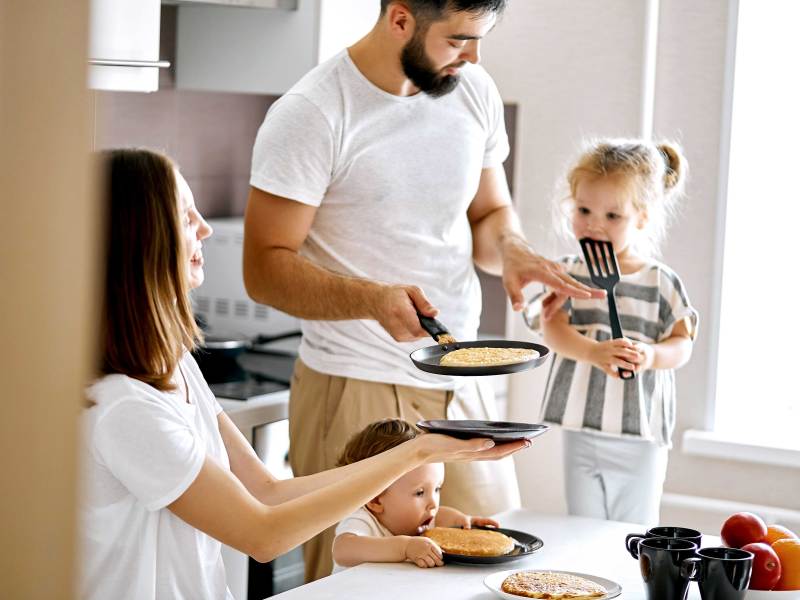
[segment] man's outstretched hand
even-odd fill
[[[574,279],[565,272],[564,266],[536,254],[524,240],[516,239],[505,243],[503,254],[503,272],[502,276],[503,284],[511,302],[513,310],[518,311],[523,309],[524,305],[523,288],[530,283],[539,282],[549,289],[563,296],[582,299],[595,298],[603,298],[607,295],[604,290],[599,289],[588,286]]]

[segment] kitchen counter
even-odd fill
[[[484,586],[483,579],[491,573],[513,569],[561,570],[591,574],[615,581],[622,586],[622,599],[644,599],[644,588],[639,571],[638,561],[634,560],[623,547],[626,534],[645,531],[644,527],[633,524],[565,516],[543,515],[529,510],[521,509],[500,514],[497,518],[502,527],[530,533],[539,536],[544,542],[544,548],[523,560],[507,564],[480,566],[446,565],[438,568],[422,569],[408,563],[366,563],[273,597],[282,600],[362,599],[401,600],[442,600],[454,598],[461,600],[491,600],[499,598]],[[688,599],[696,600],[700,598],[696,583],[691,583]],[[704,536],[703,546],[719,545],[719,539],[713,536]]]
[[[260,426],[276,422],[288,418],[288,410],[289,390],[287,389],[242,401],[218,398],[219,403],[227,414],[252,445],[254,441],[255,429]]]

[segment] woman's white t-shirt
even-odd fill
[[[178,392],[162,392],[145,383],[123,375],[108,375],[95,382],[87,392],[94,405],[84,413],[84,462],[85,490],[82,507],[83,572],[81,598],[102,600],[127,598],[139,600],[151,599],[188,600],[233,598],[226,585],[220,542],[183,521],[166,507],[182,495],[195,479],[207,456],[228,470],[229,462],[217,423],[217,416],[221,410],[191,355],[187,352],[180,362],[180,369],[186,379],[190,402]]]

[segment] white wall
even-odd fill
[[[333,56],[342,49],[352,45],[372,29],[378,19],[380,11],[380,0],[323,0],[320,7],[320,38],[318,46],[318,61],[322,62]]]
[[[517,0],[510,3],[505,15],[483,45],[483,64],[494,78],[505,101],[518,103],[518,152],[515,187],[515,198],[526,234],[538,251],[552,256],[567,249],[552,233],[550,207],[555,179],[576,150],[581,139],[588,135],[637,135],[640,125],[646,3],[639,0],[605,0],[601,11],[593,0],[573,0],[567,3],[560,0]],[[532,449],[518,456],[517,463],[524,504],[548,512],[564,512],[564,505],[560,431],[553,430],[536,440]],[[537,421],[548,364],[543,369],[509,377],[509,419],[530,422]],[[526,339],[528,334],[520,317],[515,315],[511,318],[509,335],[516,339]]]
[[[512,0],[502,21],[483,45],[483,64],[493,76],[505,101],[519,103],[519,153],[515,196],[525,231],[536,248],[552,256],[566,249],[552,234],[550,212],[553,184],[580,141],[585,135],[637,135],[640,130],[648,1],[640,0],[570,0]],[[713,317],[715,257],[725,48],[728,23],[728,0],[668,0],[660,3],[655,91],[654,135],[675,138],[684,144],[692,170],[684,213],[664,249],[664,258],[683,278],[704,323],[691,363],[678,373],[678,427],[666,484],[668,492],[800,509],[800,475],[797,470],[686,456],[679,449],[683,429],[704,427],[710,390],[708,375],[713,341],[708,324]],[[547,512],[564,512],[559,432],[553,431],[535,441],[533,448],[517,458],[524,503]],[[509,413],[511,420],[537,421],[547,367],[510,378]],[[528,335],[520,317],[514,315],[509,322],[508,334],[521,340]]]

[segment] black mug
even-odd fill
[[[647,600],[685,600],[689,585],[689,578],[681,573],[681,568],[684,561],[695,556],[697,545],[693,542],[687,540],[661,537],[638,540],[636,547],[636,553],[639,559],[640,569],[644,583]]]
[[[699,549],[695,557],[684,560],[681,569],[681,574],[691,580],[698,582],[702,600],[743,600],[746,595],[751,576],[754,555],[750,552],[734,548],[720,547]]]
[[[702,535],[700,531],[688,528],[672,526],[662,526],[649,529],[645,534],[636,533],[628,534],[625,541],[626,548],[633,558],[638,559],[638,554],[636,548],[640,540],[659,537],[677,539],[684,539],[692,542],[696,544],[698,548],[701,547],[701,543]]]

